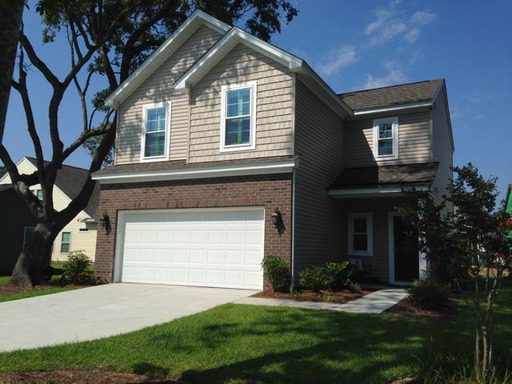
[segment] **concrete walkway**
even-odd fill
[[[193,314],[252,295],[257,291],[244,290],[137,284],[125,284],[119,283],[86,288],[19,300],[0,303],[0,351],[8,351],[102,338],[133,331]]]
[[[320,310],[329,310],[354,313],[377,314],[381,313],[388,309],[409,295],[405,289],[384,289],[372,293],[352,301],[342,304],[321,302],[301,301],[285,299],[263,298],[246,297],[236,301],[236,304],[262,305],[275,306],[284,306]]]

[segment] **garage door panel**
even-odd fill
[[[132,282],[176,284],[257,289],[261,289],[263,281],[261,266],[263,255],[263,210],[225,211],[215,210],[164,211],[156,212],[126,213],[124,218],[125,226],[121,277],[121,281]]]

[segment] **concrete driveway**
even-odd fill
[[[3,303],[0,303],[0,351],[8,351],[102,338],[137,330],[203,311],[219,305],[235,301],[253,294],[256,291],[228,289],[136,284],[126,284],[120,283],[92,287]]]

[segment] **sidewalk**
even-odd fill
[[[374,292],[352,301],[342,304],[322,302],[301,301],[285,299],[263,298],[247,297],[233,302],[237,304],[280,306],[294,307],[318,310],[329,310],[354,313],[379,314],[383,312],[396,304],[400,301],[408,296],[406,289],[385,289]]]

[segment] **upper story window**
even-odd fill
[[[379,160],[392,159],[398,159],[398,117],[392,117],[390,118],[377,119],[373,121],[374,153],[375,158]]]
[[[160,160],[167,158],[169,134],[169,105],[162,103],[159,104],[149,105],[143,107],[143,120],[142,155],[141,157],[143,161]]]
[[[256,101],[256,83],[252,82],[242,85],[236,85],[224,86],[222,89],[222,95],[221,106],[222,110],[221,123],[221,151],[240,150],[255,149]]]
[[[372,213],[351,213],[349,216],[349,255],[371,256],[373,252],[373,248]]]

